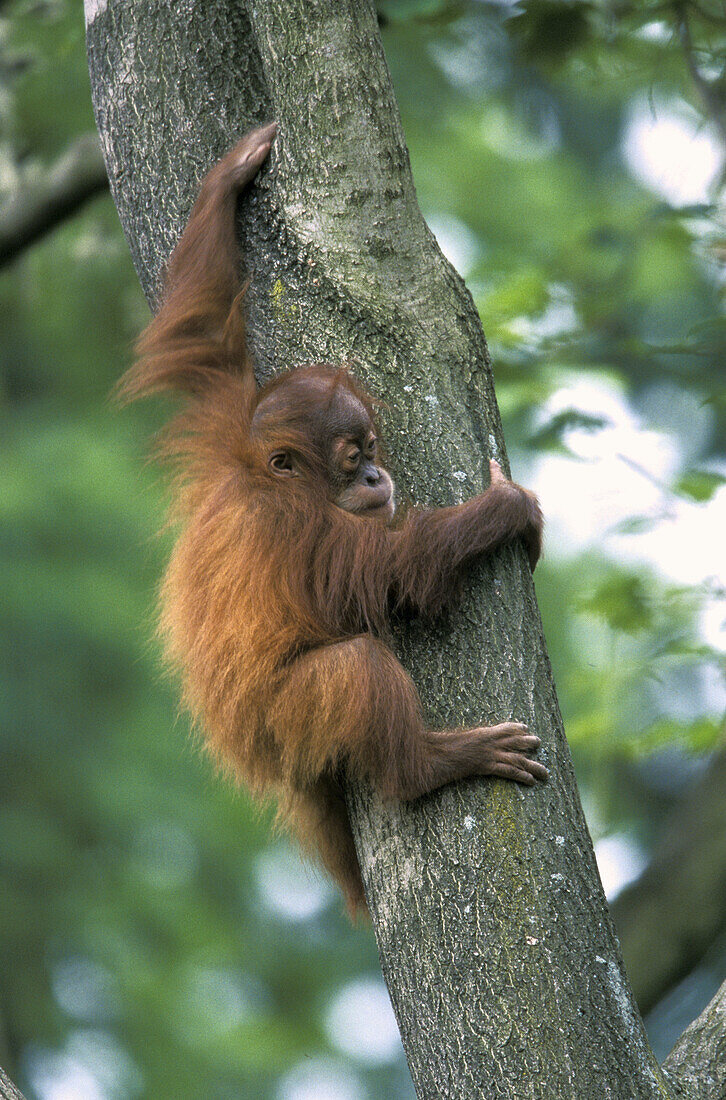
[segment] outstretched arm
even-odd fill
[[[475,558],[491,551],[504,542],[520,537],[524,539],[533,570],[541,553],[543,519],[537,498],[517,484],[507,480],[497,462],[492,460],[490,464],[491,485],[485,492],[460,505],[424,512],[412,513],[399,531],[394,533],[393,566],[393,592],[397,605],[411,607],[420,612],[435,614],[441,610],[454,591],[463,568]]]
[[[162,304],[157,315],[142,335],[137,346],[138,361],[122,382],[121,395],[127,399],[164,389],[176,389],[194,394],[202,392],[218,372],[233,369],[241,373],[254,386],[252,368],[247,356],[244,325],[241,315],[237,249],[235,235],[235,216],[237,195],[254,177],[267,156],[276,132],[276,124],[272,123],[248,133],[205,177],[185,230],[167,266]]]

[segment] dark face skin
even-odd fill
[[[387,522],[392,518],[395,508],[393,493],[394,487],[391,477],[377,461],[377,439],[363,406],[353,398],[365,420],[358,416],[331,435],[328,459],[329,481],[334,493],[334,498],[339,507],[352,513],[371,516]]]
[[[331,497],[340,508],[355,514],[388,522],[395,512],[393,480],[377,460],[377,440],[374,427],[364,406],[356,396],[343,386],[337,386],[328,400],[325,386],[321,385],[321,400],[311,407],[305,418],[305,431],[323,458]],[[305,476],[305,472],[294,453],[280,448],[270,452],[267,468],[277,477]]]

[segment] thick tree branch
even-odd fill
[[[623,890],[610,908],[620,937],[628,973],[641,1011],[648,1012],[667,991],[691,971],[717,936],[726,930],[726,751],[722,751],[692,788],[673,815],[648,867],[638,880]]]
[[[726,1095],[726,981],[703,1012],[684,1032],[665,1061],[664,1068],[672,1079],[681,1085],[697,1100],[722,1100]]]
[[[0,1100],[26,1100],[20,1092],[9,1078],[5,1074],[0,1068]]]
[[[78,210],[85,202],[108,187],[106,171],[97,136],[89,134],[81,137],[71,147],[46,173],[40,181],[22,182],[14,193],[7,198],[0,209],[0,267],[10,262],[25,249]]]

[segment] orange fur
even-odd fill
[[[332,465],[331,445],[359,430],[374,434],[373,405],[345,370],[321,364],[289,371],[258,391],[246,347],[237,284],[234,226],[235,195],[254,176],[274,139],[274,126],[253,131],[207,175],[188,225],[168,268],[165,304],[139,343],[139,360],[122,382],[121,393],[128,399],[166,388],[182,390],[190,399],[161,440],[161,455],[176,464],[175,513],[182,529],[163,583],[161,626],[169,659],[181,670],[185,703],[203,729],[211,750],[259,795],[276,794],[281,818],[339,882],[352,912],[366,905],[343,793],[346,776],[364,776],[388,798],[413,798],[467,774],[494,774],[531,784],[547,772],[528,756],[539,742],[517,723],[459,731],[427,732],[414,685],[384,641],[391,607],[436,614],[452,596],[463,567],[475,557],[516,536],[525,537],[533,564],[539,554],[541,519],[535,498],[497,474],[490,489],[462,506],[411,514],[394,526],[361,507],[389,476],[368,461],[368,476],[346,475]],[[275,473],[270,456],[281,448],[292,465]]]

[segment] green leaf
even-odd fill
[[[675,491],[696,501],[703,502],[711,499],[714,494],[726,481],[726,477],[713,471],[693,469],[683,474],[675,486]]]
[[[654,620],[648,592],[640,576],[625,574],[617,574],[608,578],[597,587],[590,596],[580,600],[579,609],[589,611],[603,618],[612,628],[632,634],[648,629]]]
[[[567,450],[563,437],[567,430],[576,428],[591,432],[596,432],[607,426],[610,422],[608,418],[585,413],[572,409],[567,409],[557,414],[546,424],[528,439],[529,445],[541,450]]]

